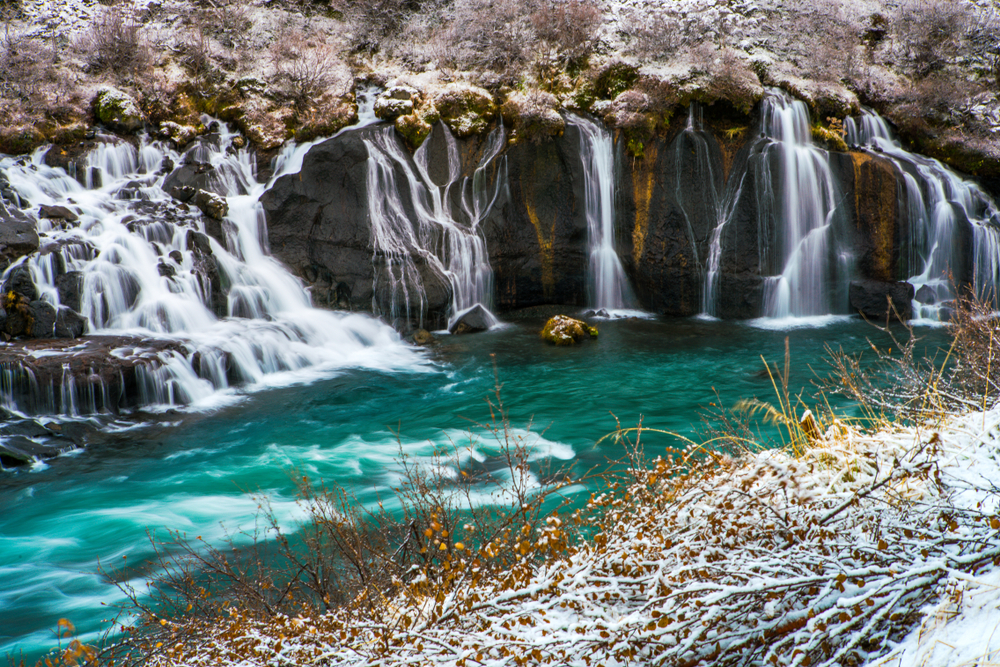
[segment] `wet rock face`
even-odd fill
[[[14,208],[8,208],[4,202],[0,200],[0,271],[4,270],[19,258],[39,250],[39,238],[33,222]]]
[[[891,321],[906,321],[912,317],[912,301],[914,297],[914,287],[910,283],[901,281],[893,282],[870,280],[859,280],[850,282],[850,303],[852,308],[865,317],[876,322],[885,323],[887,319]]]
[[[373,255],[372,233],[368,209],[368,152],[363,142],[365,131],[346,133],[317,145],[305,156],[301,173],[281,177],[261,198],[267,221],[270,246],[273,254],[293,269],[311,285],[316,305],[355,310],[371,310],[374,302],[385,305],[392,302],[393,296],[384,280],[376,280],[376,270],[382,275],[398,270],[392,258]],[[408,303],[396,304],[399,312],[410,312],[412,322],[399,324],[404,330],[420,326],[421,288],[424,296],[423,327],[439,328],[445,326],[451,299],[451,288],[445,277],[440,275],[416,256],[414,263],[422,285],[412,281],[407,284]],[[403,208],[413,210],[408,191],[401,193]],[[406,183],[404,174],[397,174],[399,183]]]
[[[584,173],[579,151],[579,129],[568,125],[562,137],[541,143],[519,143],[507,150],[506,159],[510,198],[482,224],[494,277],[496,301],[499,310],[506,310],[545,304],[586,305],[588,246]]]
[[[87,326],[86,319],[72,308],[65,305],[57,307],[46,301],[39,299],[39,294],[28,269],[23,266],[19,266],[10,271],[3,283],[3,295],[0,301],[0,332],[6,341],[16,338],[41,339],[66,338],[77,338],[85,333]],[[60,285],[60,293],[66,286],[68,299],[72,302],[74,295],[73,286],[69,284],[74,278],[67,278]],[[79,286],[76,286],[75,296],[78,309]],[[73,276],[80,277],[76,272],[59,277]]]

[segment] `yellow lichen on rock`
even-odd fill
[[[556,345],[572,345],[587,338],[598,338],[598,332],[595,327],[591,327],[581,321],[562,315],[556,315],[548,320],[541,332],[542,339]]]

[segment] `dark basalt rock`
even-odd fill
[[[79,220],[79,216],[73,211],[67,207],[56,205],[41,205],[39,208],[39,217],[55,220],[63,220],[67,222],[75,222]]]
[[[317,305],[331,305],[350,310],[371,310],[373,299],[387,310],[392,297],[386,281],[380,280],[376,291],[376,264],[382,271],[392,258],[373,257],[367,199],[368,152],[362,140],[368,130],[345,133],[316,145],[305,156],[301,173],[282,176],[261,198],[267,221],[270,246],[273,254],[296,271],[311,286]],[[417,257],[414,262],[423,284],[426,301],[423,323],[419,322],[420,304],[417,289],[409,289],[410,302],[398,304],[398,311],[404,315],[409,310],[411,322],[398,324],[403,329],[444,326],[451,297],[448,281]],[[405,207],[413,207],[405,191],[400,193]],[[403,175],[398,173],[400,182],[405,183]]]
[[[488,311],[480,303],[462,313],[449,328],[450,333],[459,335],[464,334],[485,331],[489,329],[494,319]]]
[[[914,296],[914,287],[908,282],[888,282],[869,280],[859,280],[850,282],[849,296],[851,307],[865,317],[879,322],[907,320],[912,317],[912,300]]]
[[[33,221],[28,218],[15,208],[8,208],[6,203],[0,200],[0,271],[4,270],[18,259],[39,249],[39,238]]]
[[[15,268],[10,272],[4,281],[3,286],[3,291],[6,296],[12,293],[29,301],[37,299],[39,295],[28,268],[22,265]]]
[[[75,311],[79,312],[81,309],[83,282],[82,272],[77,271],[72,271],[60,275],[56,278],[55,283],[59,293],[60,303],[65,306]]]
[[[85,334],[87,330],[87,320],[80,314],[74,310],[66,307],[58,308],[55,324],[54,334],[56,338],[77,338]]]

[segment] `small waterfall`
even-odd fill
[[[585,176],[585,203],[588,228],[589,258],[589,301],[593,308],[611,310],[633,308],[635,303],[629,283],[615,248],[615,229],[614,150],[612,136],[608,130],[594,121],[575,115],[568,115],[567,122],[578,129],[580,136],[580,150]]]
[[[390,126],[365,135],[364,141],[369,155],[367,179],[375,275],[373,310],[395,326],[403,329],[415,322],[422,327],[427,317],[429,281],[438,281],[449,287],[451,292],[448,320],[449,327],[466,311],[478,304],[491,311],[493,300],[493,275],[480,225],[492,209],[504,186],[505,164],[503,156],[492,179],[488,173],[505,145],[506,137],[502,125],[489,135],[481,158],[472,176],[463,177],[457,143],[447,126],[441,123],[433,131],[443,132],[447,150],[447,173],[443,185],[436,184],[430,175],[429,138],[411,158]]]
[[[834,312],[833,294],[836,280],[845,278],[849,268],[849,257],[842,257],[842,267],[833,264],[833,230],[837,208],[837,192],[827,153],[812,144],[808,110],[805,104],[780,91],[771,91],[763,102],[762,132],[768,141],[759,155],[758,198],[762,228],[761,243],[766,246],[770,230],[774,230],[775,248],[761,247],[762,271],[776,270],[776,274],[766,278],[764,312],[767,317],[779,318],[824,315]]]
[[[692,248],[697,248],[690,219],[689,208],[700,205],[704,207],[704,215],[715,222],[709,242],[709,247],[704,269],[704,286],[702,296],[702,314],[713,317],[717,316],[719,284],[722,260],[722,236],[734,212],[734,208],[739,199],[747,171],[742,170],[738,179],[722,184],[722,174],[716,174],[710,149],[710,135],[704,129],[702,108],[697,102],[690,104],[687,124],[677,143],[677,175],[676,196],[686,220]],[[707,197],[701,197],[691,203],[691,192],[685,192],[681,167],[690,153],[695,155],[696,173],[701,174],[709,189]]]
[[[997,286],[1000,279],[1000,214],[994,201],[973,182],[964,180],[937,160],[914,154],[905,150],[895,136],[886,120],[869,110],[864,110],[859,118],[848,118],[845,124],[849,144],[876,150],[896,164],[905,181],[909,239],[907,262],[911,276],[907,279],[916,289],[913,311],[916,318],[940,319],[942,306],[956,297],[952,280],[961,281],[960,277],[951,275],[954,267],[972,260],[971,277],[976,294],[998,303]],[[954,244],[960,236],[959,226],[967,221],[972,231],[973,257],[962,257],[967,250]]]
[[[147,405],[164,407],[211,404],[220,391],[301,380],[347,367],[411,368],[417,360],[391,328],[368,316],[314,309],[303,285],[269,254],[263,210],[258,201],[266,186],[256,183],[254,158],[245,150],[232,148],[234,136],[223,125],[218,133],[203,136],[188,152],[212,168],[211,188],[225,195],[229,208],[224,220],[213,223],[193,206],[174,201],[162,188],[165,176],[162,164],[183,164],[185,158],[161,142],[143,141],[138,148],[123,142],[106,141],[83,160],[82,184],[62,170],[44,165],[44,149],[30,158],[2,158],[0,166],[23,205],[23,213],[36,220],[42,249],[11,267],[27,266],[43,300],[62,307],[66,281],[72,278],[79,286],[72,307],[85,317],[92,335],[78,344],[83,349],[101,348],[124,365],[115,389],[98,367],[48,375],[43,384],[30,369],[3,370],[3,401],[20,410],[70,414],[116,410]],[[68,207],[79,219],[72,222],[41,218],[38,206],[44,204]],[[280,174],[298,169],[309,145],[285,150]],[[32,392],[36,398],[12,405],[14,389],[20,397]],[[127,384],[138,397],[121,394]],[[208,223],[218,226],[214,236],[208,233]],[[147,361],[137,366],[131,362],[140,357]]]

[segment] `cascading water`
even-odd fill
[[[143,142],[139,148],[109,138],[83,162],[82,184],[62,170],[44,165],[42,150],[29,159],[3,158],[0,166],[28,216],[36,220],[42,249],[6,270],[5,277],[19,266],[27,266],[43,300],[61,307],[61,283],[70,275],[80,281],[78,309],[86,319],[91,333],[110,340],[111,357],[145,356],[154,360],[136,368],[136,392],[131,403],[163,407],[210,403],[219,392],[240,385],[275,384],[346,367],[394,368],[413,365],[415,358],[391,328],[368,316],[313,309],[308,292],[267,250],[267,234],[259,197],[266,187],[255,182],[253,157],[246,151],[231,149],[232,137],[223,125],[218,133],[205,136],[183,157],[160,142]],[[12,397],[18,384],[38,384],[31,372],[6,369],[0,379],[7,407],[45,413],[116,412],[123,406],[121,393],[108,392],[97,368],[81,377],[64,377],[56,387],[31,387],[31,406],[19,405]],[[163,189],[163,163],[182,163],[186,157],[211,166],[212,188],[226,196],[228,214],[219,222],[221,241],[206,234],[206,221],[198,210],[173,200]],[[79,217],[73,224],[40,218],[39,205],[64,205]],[[306,145],[284,151],[275,177],[299,168]],[[159,341],[153,352],[135,341]]]
[[[585,208],[588,226],[589,263],[588,284],[590,305],[595,309],[620,310],[634,307],[635,303],[629,283],[614,245],[615,233],[614,153],[613,142],[610,132],[600,124],[580,116],[568,115],[567,122],[578,130],[580,135],[580,152],[585,174]]]
[[[940,318],[942,306],[955,297],[953,281],[961,278],[952,274],[953,268],[970,259],[961,256],[966,249],[956,245],[960,225],[968,224],[972,231],[973,250],[971,278],[977,295],[997,301],[996,287],[1000,278],[1000,214],[994,201],[974,183],[964,180],[938,161],[906,151],[895,137],[887,121],[870,110],[864,110],[859,118],[848,118],[845,124],[848,144],[874,149],[897,165],[905,180],[909,238],[907,264],[912,275],[906,280],[915,287],[914,317],[935,320]]]
[[[492,132],[473,176],[463,177],[456,141],[445,124],[439,124],[434,132],[443,132],[447,150],[447,173],[444,184],[439,185],[431,178],[427,141],[410,158],[390,126],[370,134],[364,140],[369,155],[367,180],[375,271],[373,310],[398,327],[422,326],[427,316],[427,282],[432,279],[443,281],[451,290],[448,324],[452,324],[465,312],[479,305],[486,309],[491,326],[498,322],[489,312],[493,302],[493,275],[480,225],[495,204],[504,184],[505,164],[502,157],[495,176],[491,178],[486,173],[505,145],[506,138],[502,125]]]
[[[717,315],[718,294],[722,260],[722,235],[732,216],[734,207],[740,196],[746,174],[744,169],[738,179],[722,184],[722,174],[716,173],[709,142],[711,135],[704,130],[702,107],[697,103],[692,103],[689,109],[687,124],[677,143],[676,163],[678,167],[675,195],[686,221],[688,233],[697,259],[697,246],[691,222],[692,213],[716,221],[710,238],[708,252],[704,268],[705,280],[702,296],[702,314],[713,317]],[[686,164],[687,153],[695,156],[695,169],[708,187],[708,197],[693,198],[685,189],[680,165]]]
[[[833,266],[831,262],[834,224],[837,211],[837,188],[830,168],[828,154],[812,144],[808,110],[805,104],[780,91],[771,91],[762,103],[762,130],[769,143],[759,152],[758,197],[762,244],[761,261],[762,271],[767,271],[770,264],[778,273],[766,278],[764,312],[766,317],[779,318],[824,315],[834,312],[833,284],[849,274],[849,266]],[[762,230],[774,230],[774,249],[766,247],[768,235]],[[843,257],[843,264],[849,264],[849,257]]]

